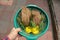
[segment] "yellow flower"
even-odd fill
[[[31,33],[35,34],[39,34],[39,30],[36,30]]]
[[[39,26],[32,27],[28,26],[25,28],[26,33],[31,33],[32,31],[32,34],[37,35],[35,34],[39,34]]]
[[[27,33],[31,33],[31,27],[29,26],[28,27],[27,26],[25,30],[26,32]]]
[[[35,34],[39,34],[39,28],[38,30],[39,26],[34,27],[32,29],[32,33]]]

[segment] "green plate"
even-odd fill
[[[23,29],[21,32],[18,33],[27,38],[27,40],[38,40],[36,39],[40,37],[44,34],[45,34],[49,27],[49,18],[46,12],[41,8],[36,5],[34,5],[31,4],[26,6],[28,8],[33,8],[38,10],[43,14],[45,15],[46,19],[46,25],[43,31],[36,35],[31,34],[27,34]],[[20,27],[19,26],[16,19],[18,16],[18,15],[21,11],[21,9],[18,9],[18,10],[15,15],[14,18],[14,27],[16,28]]]

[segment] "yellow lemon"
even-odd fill
[[[25,31],[27,32],[25,33],[30,33],[31,31],[31,27],[27,26],[29,27],[26,27]]]

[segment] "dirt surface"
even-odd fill
[[[34,4],[40,7],[46,11],[49,17],[50,21],[50,25],[48,31],[42,36],[37,39],[40,40],[53,40],[52,25],[51,22],[51,18],[48,5],[47,2],[47,0],[17,0],[19,1],[15,0],[14,0],[12,5],[10,6],[4,5],[0,5],[0,39],[1,39],[7,35],[8,35],[10,31],[14,25],[13,24],[13,18],[15,14],[16,11],[23,6],[30,4]],[[22,39],[24,40],[24,38]]]

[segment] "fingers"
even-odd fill
[[[14,28],[11,30],[17,31],[17,32],[21,31],[21,28]]]
[[[19,37],[19,40],[26,40],[26,38],[24,37]]]
[[[18,37],[16,37],[15,40],[18,40]]]
[[[18,34],[19,30],[20,31],[22,30],[19,28],[13,28],[9,34],[8,36],[11,40],[15,39]],[[14,37],[13,38],[13,36],[14,36]],[[17,37],[17,39],[18,39],[18,38]]]
[[[18,32],[22,30],[19,28],[16,29],[17,33]]]
[[[18,36],[14,39],[17,40],[26,40],[26,38],[24,37]]]

